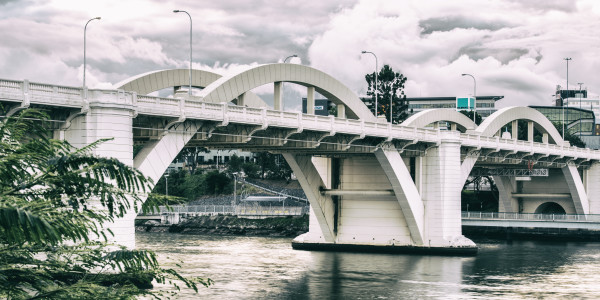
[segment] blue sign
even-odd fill
[[[456,100],[456,109],[459,110],[473,110],[475,107],[475,98],[473,97],[457,97]]]
[[[317,110],[323,110],[324,108],[324,106],[315,106],[314,109]]]

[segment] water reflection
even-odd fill
[[[159,255],[159,260],[172,265],[178,260],[184,260],[184,274],[209,277],[217,282],[210,289],[202,289],[199,296],[188,291],[180,294],[181,299],[197,298],[214,299],[433,299],[497,298],[508,299],[555,298],[561,297],[595,299],[600,297],[600,244],[523,242],[505,243],[480,243],[480,253],[475,257],[456,257],[296,251],[290,248],[290,239],[251,237],[216,237],[147,233],[138,235],[138,246],[155,250]]]

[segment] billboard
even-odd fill
[[[456,109],[459,110],[473,110],[475,106],[475,98],[473,97],[457,97],[456,100]]]

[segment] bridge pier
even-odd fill
[[[311,205],[309,232],[296,238],[293,243],[294,248],[299,249],[380,251],[389,252],[406,252],[419,251],[476,253],[476,245],[462,235],[460,203],[460,194],[462,185],[460,181],[460,143],[458,134],[449,133],[447,139],[443,139],[439,146],[429,149],[425,155],[419,158],[419,167],[415,161],[414,180],[411,176],[409,158],[403,159],[395,148],[377,150],[374,156],[356,156],[337,158],[314,158],[289,154],[284,155],[305,191]],[[419,192],[415,180],[423,187]]]
[[[72,121],[72,125],[65,131],[64,138],[75,147],[82,147],[101,139],[112,139],[102,143],[92,150],[94,155],[111,158],[115,158],[127,165],[133,166],[133,132],[132,127],[133,107],[125,101],[91,101],[89,110],[86,114],[76,118]],[[109,241],[130,248],[135,248],[135,232],[134,221],[137,214],[131,209],[121,218],[115,219],[114,223],[104,224],[104,227],[111,230],[114,235],[107,234]],[[95,93],[102,93],[99,91],[92,91]]]

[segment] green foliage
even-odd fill
[[[125,249],[94,241],[99,236],[106,240],[108,233],[98,225],[122,216],[129,210],[148,209],[150,205],[142,205],[142,196],[150,184],[146,178],[136,170],[114,159],[93,156],[90,151],[102,140],[78,150],[66,142],[50,139],[43,120],[47,118],[43,113],[33,110],[25,110],[16,117],[5,119],[0,126],[0,299],[99,299],[131,299],[138,295],[162,296],[157,292],[149,290],[152,280],[163,283],[182,284],[197,291],[197,284],[209,285],[210,280],[184,278],[174,270],[161,268],[152,252]]]
[[[564,139],[564,140],[569,142],[571,146],[575,146],[577,147],[584,148],[586,147],[585,142],[579,138],[579,136],[573,134],[568,131],[565,126]],[[559,133],[562,133],[562,125],[558,123],[553,123],[553,124]]]
[[[205,184],[205,194],[228,194],[232,192],[232,180],[227,175],[223,173],[219,173],[217,170],[207,173],[204,180]]]
[[[388,65],[384,65],[377,75],[377,83],[375,86],[375,72],[366,75],[365,78],[368,84],[368,88],[367,95],[372,97],[367,105],[368,107],[373,113],[375,110],[375,87],[378,92],[377,110],[378,114],[384,114],[389,123],[390,119],[392,119],[394,124],[398,124],[405,120],[408,116],[408,103],[404,90],[404,85],[407,79],[404,75],[393,71],[393,69]],[[392,112],[393,116],[390,115],[390,102],[392,102]]]
[[[233,154],[230,158],[229,162],[228,163],[228,171],[231,173],[237,172],[241,171],[242,167],[242,166],[244,163],[243,159],[238,156],[235,154]]]
[[[478,125],[480,125],[483,119],[481,115],[476,112],[464,110],[459,111],[466,116],[470,119],[473,120],[473,114],[475,114],[475,123]]]

